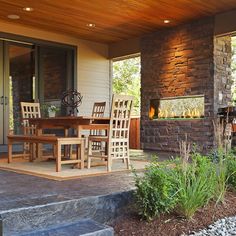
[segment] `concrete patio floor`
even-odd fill
[[[120,173],[116,173],[104,176],[89,177],[87,178],[63,181],[55,181],[33,176],[5,171],[0,170],[0,212],[13,209],[45,204],[57,201],[57,202],[67,200],[80,198],[84,198],[97,195],[106,195],[118,192],[127,191],[134,188],[134,181],[131,173],[124,172]]]
[[[50,180],[38,177],[6,171],[0,170],[0,235],[23,235],[40,230],[47,230],[51,227],[59,227],[61,224],[66,225],[74,223],[80,220],[91,219],[103,224],[113,218],[124,207],[129,204],[134,186],[134,180],[131,172],[121,172],[107,175],[92,177],[88,177],[80,179],[61,181]],[[3,233],[1,234],[1,225]]]
[[[82,198],[95,195],[103,195],[130,190],[134,187],[133,173],[129,172],[113,173],[107,175],[91,177],[87,177],[80,179],[61,181],[56,181],[28,175],[15,173],[13,172],[0,170],[0,211],[7,210],[17,207],[34,205],[41,201],[46,202],[56,198],[58,199],[67,199]],[[136,159],[151,160],[157,153],[160,161],[165,160],[170,156],[170,153],[145,152],[141,150],[132,150],[130,155],[132,159]],[[0,155],[0,158],[6,158],[6,153]]]
[[[116,216],[123,208],[128,206],[132,198],[132,192],[135,186],[133,175],[131,172],[115,172],[111,174],[64,181],[57,181],[29,175],[15,173],[13,172],[0,170],[0,221],[4,234],[2,235],[19,235],[33,231],[42,230],[63,224],[70,224],[77,221],[90,218],[100,223],[105,223]],[[131,153],[131,159],[139,159],[150,160],[154,152],[135,151]],[[168,158],[171,155],[166,153],[165,155],[158,153],[160,161]],[[4,158],[1,154],[0,158]]]

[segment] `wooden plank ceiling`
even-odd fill
[[[236,0],[146,0],[0,0],[0,20],[32,27],[90,40],[106,43],[116,42],[122,40],[142,35],[154,31],[163,27],[168,27],[176,25],[195,19],[216,14],[222,12],[228,11],[236,8]],[[6,17],[11,14],[15,14],[21,17],[17,20],[11,20]],[[27,12],[22,9],[25,7],[31,7],[35,10],[31,12]],[[170,20],[170,24],[164,24],[165,18]],[[87,27],[90,23],[95,24],[95,27]]]

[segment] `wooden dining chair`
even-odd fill
[[[40,118],[41,116],[40,105],[39,103],[25,102],[20,102],[21,110],[22,123],[23,133],[25,135],[35,135],[36,129],[36,127],[31,125],[29,125],[29,118]],[[29,155],[30,149],[30,144],[28,143],[23,143],[23,156],[25,157]]]
[[[23,126],[23,133],[29,135],[29,134],[34,135],[35,133],[35,127],[29,125],[29,118],[39,118],[41,117],[40,104],[38,103],[22,102],[20,103],[21,107],[22,124]]]
[[[29,118],[41,118],[41,116],[40,103],[24,102],[22,102],[20,103],[21,107],[22,122],[23,130],[23,134],[26,135],[36,135],[36,127],[31,125],[29,125]],[[29,155],[26,153],[30,151],[29,143],[24,143],[23,146],[23,155],[25,156]],[[47,136],[56,136],[53,134],[47,134]],[[55,154],[55,149],[54,152]],[[54,150],[54,147],[53,148]]]
[[[127,168],[130,169],[129,150],[129,134],[130,120],[131,112],[133,104],[133,97],[126,95],[113,95],[111,111],[109,131],[108,131],[107,135],[102,136],[90,135],[88,139],[89,143],[88,158],[88,163],[87,167],[90,168],[92,159],[100,159],[102,158],[105,162],[107,166],[107,170],[111,172],[112,165],[112,161],[119,159],[126,161]],[[93,151],[92,146],[92,142],[102,142],[106,143],[107,150],[104,154],[103,152],[98,153]]]
[[[104,117],[105,108],[106,106],[106,102],[95,102],[93,106],[92,115],[92,117]]]
[[[106,102],[95,102],[93,106],[92,115],[92,117],[104,117],[105,108],[106,106]],[[102,151],[102,143],[100,142],[93,142],[92,144],[92,148],[93,150]],[[102,131],[100,130],[90,130],[90,135],[96,136],[100,136],[102,133]]]

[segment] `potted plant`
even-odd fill
[[[48,109],[48,116],[51,117],[55,117],[57,111],[59,111],[59,108],[54,105],[50,105],[50,107],[49,105],[47,111]]]

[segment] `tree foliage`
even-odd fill
[[[113,63],[113,93],[118,94],[125,94],[134,96],[134,111],[137,116],[140,112],[140,57],[134,57],[136,58],[132,58],[119,61]]]

